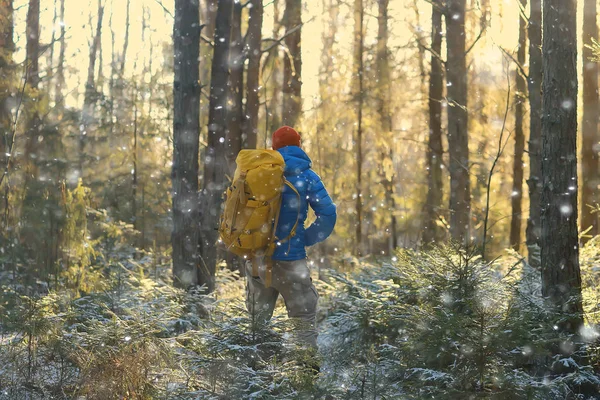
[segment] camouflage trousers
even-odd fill
[[[249,313],[254,316],[259,323],[266,323],[271,319],[279,294],[283,297],[289,318],[293,319],[294,332],[299,344],[317,348],[316,310],[319,296],[312,281],[306,259],[294,261],[279,261],[273,260],[272,277],[271,287],[265,287],[265,264],[260,262],[258,267],[259,277],[252,276],[252,261],[246,262],[246,276],[247,280],[246,291],[246,303]]]

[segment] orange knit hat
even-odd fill
[[[288,146],[300,146],[301,138],[298,132],[294,129],[288,126],[283,126],[278,129],[273,133],[272,140],[272,148],[275,150]]]

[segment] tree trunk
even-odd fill
[[[285,43],[290,56],[284,58],[283,108],[282,113],[282,124],[294,127],[297,125],[302,109],[302,105],[301,88],[302,84],[301,77],[302,61],[301,56],[301,46],[302,2],[301,0],[286,0],[286,5],[284,18],[284,22],[286,34]],[[292,34],[289,32],[295,30]]]
[[[87,80],[86,83],[84,101],[82,113],[82,125],[79,136],[79,159],[78,164],[80,176],[84,178],[85,148],[87,138],[91,132],[90,128],[94,118],[97,94],[95,79],[95,68],[97,55],[101,44],[101,34],[104,9],[102,5],[102,1],[98,0],[98,18],[96,32],[92,45],[90,49]]]
[[[378,78],[377,87],[378,94],[377,105],[378,112],[381,123],[382,133],[391,139],[392,135],[392,117],[390,109],[391,95],[391,84],[389,62],[388,35],[388,8],[389,0],[378,0],[378,26],[377,57],[376,66]],[[395,184],[394,173],[390,177],[385,171],[382,175],[388,212],[390,213],[389,238],[389,252],[392,253],[397,246],[397,223],[395,213],[396,204],[395,206],[394,189]],[[390,140],[387,151],[382,151],[382,160],[388,158],[393,165],[394,154],[393,149],[393,142]]]
[[[334,0],[323,0],[322,4],[323,9],[328,11],[328,19],[323,28],[322,41],[323,42],[319,75],[319,92],[321,103],[320,107],[326,115],[319,118],[317,132],[321,133],[326,129],[330,131],[333,124],[328,117],[329,108],[331,101],[332,94],[329,86],[331,77],[335,68],[335,58],[333,50],[336,41],[335,39],[338,32],[338,23],[337,19],[340,9],[339,4]],[[319,159],[319,164],[322,165],[328,164],[328,159]],[[325,125],[326,121],[330,125]]]
[[[205,0],[206,5],[205,6],[205,28],[203,29],[206,35],[210,38],[214,37],[216,18],[218,0]]]
[[[541,213],[540,209],[541,203],[541,131],[542,100],[541,96],[542,74],[542,11],[541,0],[531,0],[530,7],[530,15],[528,32],[529,40],[529,75],[528,90],[530,109],[530,134],[528,146],[528,151],[530,162],[530,175],[527,181],[529,192],[530,206],[529,217],[527,222],[526,239],[528,251],[528,264],[536,270],[540,270],[540,243]]]
[[[336,162],[336,154],[339,154],[339,148],[340,144],[330,145],[337,135],[334,131],[335,122],[330,118],[332,107],[335,107],[334,96],[331,92],[330,79],[335,68],[336,52],[334,48],[339,25],[338,18],[340,7],[339,0],[322,0],[322,9],[328,13],[323,17],[322,42],[319,72],[319,92],[320,102],[317,112],[317,124],[315,134],[315,140],[317,155],[317,161],[313,167],[320,175],[326,174],[331,171],[335,171],[340,165]],[[326,241],[317,245],[313,251],[313,258],[324,262],[328,259],[328,255],[334,248]],[[335,198],[335,186],[332,182],[330,195]],[[329,149],[333,153],[326,153],[328,157],[322,156],[323,149]],[[319,261],[319,269],[325,264]]]
[[[56,34],[56,30],[53,28],[52,30],[49,53],[47,60],[46,78],[47,80],[46,95],[50,96],[52,89],[53,80],[54,72],[54,58],[55,48]],[[54,0],[53,8],[53,12],[52,27],[55,27],[58,21],[58,15],[57,0]]]
[[[269,120],[267,126],[266,136],[269,136],[269,132],[273,132],[281,126],[281,118],[282,104],[281,95],[283,79],[282,75],[283,73],[282,69],[280,51],[279,46],[274,46],[269,57],[272,57],[273,69],[271,79],[271,84],[272,90],[271,95],[271,99],[268,106],[268,114]],[[280,8],[280,0],[274,0],[273,7],[273,29],[272,34],[273,38],[278,38],[281,29]]]
[[[450,227],[452,239],[460,243],[466,243],[469,239],[470,213],[470,188],[469,165],[467,95],[467,79],[465,25],[465,0],[448,0],[445,18],[446,24],[447,55],[446,70],[448,106],[448,139],[450,159],[449,168],[451,181],[450,196]]]
[[[201,40],[201,44],[200,53],[201,51],[200,78],[201,82],[205,82],[206,86],[210,81],[210,67],[214,49],[208,42],[214,37],[214,33],[215,27],[217,6],[218,0],[202,0],[203,8],[201,8],[202,13],[201,18],[204,25],[202,32],[205,41]],[[201,96],[201,110],[205,111],[204,103],[205,101],[204,96]]]
[[[116,89],[118,72],[117,61],[117,55],[115,47],[116,39],[116,33],[113,26],[113,15],[114,11],[113,4],[111,4],[111,13],[109,19],[109,25],[111,36],[111,70],[109,82],[109,112],[110,118],[108,140],[108,145],[111,150],[114,145],[115,113],[116,103]],[[113,162],[111,159],[111,167],[113,167]]]
[[[137,219],[138,210],[137,207],[138,172],[138,117],[137,94],[137,84],[134,83],[134,86],[132,92],[133,116],[133,137],[132,160],[132,168],[131,173],[132,180],[131,203],[131,221],[134,229],[139,230]]]
[[[124,93],[125,87],[125,80],[124,76],[129,42],[130,24],[131,0],[127,0],[126,7],[126,16],[124,40],[122,50],[117,62],[112,67],[116,72],[116,82],[113,82],[113,93],[112,97],[114,102],[113,106],[116,112],[114,117],[118,127],[119,126],[124,127],[131,122],[126,120],[126,112],[127,106],[124,101],[125,97]],[[123,132],[122,135],[126,135]]]
[[[244,126],[245,133],[244,135],[245,143],[244,147],[253,149],[257,147],[258,124],[258,116],[260,104],[259,98],[260,82],[259,83],[260,75],[261,45],[261,34],[263,18],[263,13],[262,0],[250,0],[249,23],[247,38],[248,69],[247,73],[246,104],[245,116],[246,120]]]
[[[589,238],[598,235],[598,214],[593,210],[599,203],[598,198],[599,194],[598,187],[600,183],[598,154],[598,143],[600,138],[598,134],[599,112],[598,81],[598,64],[592,60],[592,50],[586,46],[591,44],[598,39],[597,16],[597,7],[596,0],[584,0],[583,20],[583,105],[581,157],[582,161],[582,176],[581,225],[582,230],[590,229],[586,236],[581,241],[585,243]]]
[[[9,104],[12,98],[14,69],[13,58],[13,53],[15,49],[13,37],[14,26],[13,19],[13,0],[0,0],[0,20],[3,21],[0,25],[0,76],[2,77],[0,83],[0,198],[2,210],[2,232],[6,232],[9,209],[9,194],[10,192],[8,183],[4,182],[8,168],[13,138],[13,122]]]
[[[241,31],[242,3],[235,3],[231,25],[231,41],[229,55],[230,74],[229,79],[230,96],[229,107],[227,111],[227,155],[229,175],[232,176],[235,169],[235,161],[238,154],[242,147],[242,130],[244,118],[243,115],[244,78],[244,67],[243,40]]]
[[[199,166],[198,162],[200,123],[199,108],[200,94],[199,71],[199,47],[200,35],[198,3],[185,0],[175,0],[174,38],[174,69],[173,150],[172,181],[173,227],[172,238],[173,279],[176,286],[184,288],[195,286],[199,283],[197,270],[199,266],[198,250],[199,230],[198,174]]]
[[[26,47],[26,53],[27,83],[32,90],[29,118],[27,124],[27,131],[24,154],[26,165],[26,182],[37,179],[38,171],[36,159],[38,155],[38,139],[40,132],[41,122],[38,107],[41,93],[38,93],[39,77],[39,67],[40,45],[39,41],[40,29],[39,16],[40,18],[40,4],[39,0],[30,0],[27,15],[27,21],[26,32],[27,36]]]
[[[65,37],[66,33],[65,16],[65,0],[60,0],[60,46],[58,62],[56,74],[55,101],[56,108],[62,108],[64,100],[63,93],[62,93],[65,82],[65,75],[64,68],[65,58],[66,44]]]
[[[363,206],[362,195],[362,177],[363,155],[362,149],[363,123],[363,107],[364,97],[363,93],[364,87],[364,67],[363,63],[364,43],[364,13],[363,0],[355,0],[354,5],[354,73],[357,84],[355,87],[355,97],[357,101],[357,123],[356,146],[356,158],[357,174],[355,206],[356,218],[355,226],[356,230],[355,235],[355,253],[358,257],[363,254],[362,210]]]
[[[212,62],[208,128],[208,142],[205,154],[204,173],[204,184],[202,193],[201,232],[200,250],[202,264],[199,269],[199,284],[206,285],[206,291],[211,292],[214,288],[214,278],[216,269],[217,257],[216,245],[218,236],[217,229],[225,183],[225,177],[227,170],[225,131],[225,113],[228,94],[228,58],[233,0],[221,0],[218,4],[214,42],[214,53]]]
[[[563,330],[576,334],[583,321],[577,218],[578,179],[577,174],[577,101],[578,97],[576,0],[545,0],[543,12],[543,92],[542,105],[542,186],[541,243],[542,293],[563,317],[559,325]]]
[[[36,89],[38,88],[39,80],[39,42],[40,26],[39,22],[40,6],[40,0],[29,0],[29,6],[27,16],[26,38],[27,38],[26,50],[27,64],[27,82],[31,88]]]
[[[130,12],[131,0],[127,0],[127,6],[125,28],[125,34],[123,48],[120,61],[121,61],[120,68],[120,77],[122,81],[125,69],[126,57],[128,48],[129,40],[130,18]]]
[[[242,23],[242,3],[235,2],[233,6],[233,12],[231,24],[231,36],[229,54],[229,60],[230,72],[228,85],[230,90],[229,97],[229,107],[227,111],[227,126],[226,141],[227,145],[226,150],[228,165],[228,176],[233,177],[236,165],[236,158],[243,145],[242,131],[244,130],[244,70],[245,57],[244,50],[244,40],[241,33]],[[238,271],[243,274],[243,263],[241,258],[229,252],[222,252],[228,267],[231,271]]]
[[[442,136],[442,119],[443,77],[442,63],[440,59],[441,55],[443,33],[442,28],[442,21],[441,4],[437,1],[432,4],[432,24],[431,65],[429,87],[429,137],[427,153],[428,181],[428,189],[426,203],[426,217],[422,238],[423,244],[427,246],[443,239],[443,232],[437,223],[442,205],[443,193],[442,166],[443,157]]]
[[[524,177],[523,165],[523,161],[525,138],[523,126],[524,114],[524,103],[527,97],[527,84],[526,79],[520,71],[520,67],[516,67],[516,74],[515,116],[515,145],[513,167],[513,186],[511,200],[511,210],[512,208],[510,231],[510,246],[519,253],[521,240],[522,202],[523,181]],[[517,56],[517,60],[520,66],[525,65],[526,59],[526,49],[527,35],[526,28],[527,22],[523,16],[519,14],[519,46]],[[521,4],[524,9],[527,5],[527,0],[521,0]]]
[[[13,61],[13,54],[15,47],[13,37],[14,26],[13,23],[13,0],[0,0],[0,31],[0,75],[2,78],[0,89],[0,174],[3,174],[8,160],[7,154],[10,150],[10,145],[12,141],[12,131],[13,125],[9,102],[12,96],[13,84],[12,80],[14,68]]]

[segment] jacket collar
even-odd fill
[[[298,146],[286,146],[277,150],[282,154],[285,162],[285,174],[298,174],[311,168],[312,162],[308,155]]]

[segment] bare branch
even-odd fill
[[[15,118],[11,135],[11,143],[6,155],[7,158],[3,173],[0,177],[0,188],[6,176],[8,176],[11,163],[13,157],[13,153],[15,144],[16,133],[19,115],[23,100],[29,72],[29,63],[25,63],[27,64],[24,70],[22,78],[23,85],[19,94],[19,101],[16,109]],[[9,144],[7,138],[5,138],[5,143]]]
[[[214,43],[209,38],[204,35],[200,35],[201,41],[202,41],[206,43],[210,46],[214,48]]]
[[[161,0],[155,0],[155,1],[163,10],[163,11],[173,19],[174,19],[174,16],[171,11],[167,9],[165,5],[163,4]]]
[[[467,55],[472,51],[475,46],[483,36],[486,30],[486,27],[482,27],[477,37],[467,50],[465,54]]]
[[[304,23],[293,28],[287,32],[281,37],[277,39],[271,38],[266,38],[262,39],[262,41],[269,42],[273,42],[273,44],[269,46],[265,49],[261,50],[261,52],[268,52],[274,48],[276,47],[289,36],[301,29],[304,24]]]
[[[429,47],[421,43],[420,39],[419,37],[416,41],[418,46],[420,47],[431,54],[439,61],[444,65],[446,65],[446,61],[442,58],[440,54],[439,54]]]
[[[486,195],[486,205],[484,222],[482,246],[482,258],[485,258],[485,254],[486,248],[489,214],[491,187],[491,183],[495,167],[501,157],[511,135],[510,131],[505,143],[503,143],[504,134],[506,129],[506,124],[510,107],[511,91],[509,67],[507,67],[506,75],[507,79],[507,87],[506,105],[503,122],[499,138],[497,154],[492,164],[488,177]]]
[[[528,24],[529,22],[529,17],[526,15],[526,11],[524,6],[521,1],[517,0],[516,0],[519,10],[520,17],[524,19]]]
[[[529,77],[524,68],[514,57],[513,55],[509,53],[505,48],[499,47],[501,51],[505,54],[505,56],[509,58],[514,62],[522,76],[528,81]]]

